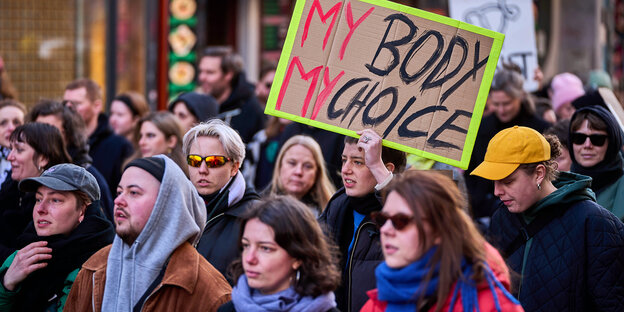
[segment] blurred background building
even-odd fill
[[[107,100],[120,91],[135,90],[145,94],[153,108],[164,108],[168,99],[177,92],[193,89],[196,81],[197,54],[207,45],[232,45],[243,57],[249,79],[255,80],[263,63],[278,60],[287,31],[294,0],[78,0],[0,0],[0,55],[4,59],[5,67],[19,93],[19,100],[30,106],[41,97],[59,98],[66,84],[77,77],[89,77],[103,85]],[[534,2],[536,23],[535,27],[540,65],[546,79],[564,71],[573,72],[586,81],[591,70],[601,69],[610,74],[617,94],[622,95],[624,90],[624,0],[538,0]],[[448,0],[402,0],[397,2],[448,16]]]

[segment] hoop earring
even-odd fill
[[[538,182],[537,187],[538,188],[536,189],[541,190],[541,186]]]

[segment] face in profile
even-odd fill
[[[342,155],[342,167],[341,171],[343,184],[347,195],[353,197],[362,197],[370,193],[374,192],[374,188],[377,183],[373,175],[365,163],[365,158],[364,151],[359,148],[356,144],[350,144],[346,143]]]
[[[286,193],[300,199],[308,193],[315,184],[318,167],[312,153],[309,149],[302,145],[297,144],[292,146],[285,152],[280,165],[279,176],[281,188]]]
[[[11,143],[11,151],[6,159],[10,161],[12,170],[11,174],[11,178],[16,181],[19,181],[26,178],[39,176],[48,161],[44,156],[40,155],[35,159],[36,152],[32,146],[25,142],[15,141]]]
[[[115,133],[122,136],[126,136],[132,132],[136,124],[137,120],[132,113],[130,109],[126,104],[121,101],[116,100],[111,103],[109,122]]]
[[[604,160],[608,146],[608,135],[606,131],[598,130],[594,130],[590,128],[588,120],[584,120],[580,128],[573,131],[572,136],[570,140],[573,145],[573,150],[576,161],[582,166],[586,168],[592,167]]]
[[[290,285],[295,272],[301,264],[299,261],[293,258],[280,246],[275,241],[275,237],[273,229],[269,226],[261,222],[257,217],[248,221],[245,226],[241,242],[242,246],[242,264],[244,272],[248,280],[249,287],[256,289],[263,294],[272,294],[287,289]]]
[[[65,133],[63,125],[63,121],[59,116],[55,115],[41,115],[37,117],[36,122],[48,124],[57,128],[63,137],[64,139],[65,137]]]
[[[24,123],[24,115],[23,111],[14,106],[6,106],[0,109],[0,146],[8,148],[10,147],[10,141],[9,139],[11,134],[16,128]]]
[[[144,121],[141,125],[138,143],[142,157],[149,157],[160,154],[168,154],[169,150],[174,148],[177,142],[177,138],[173,136],[166,138],[164,133],[153,123],[149,121]]]
[[[86,204],[79,206],[76,196],[72,191],[60,191],[49,188],[45,186],[40,186],[37,190],[35,198],[36,198],[35,204],[32,215],[33,219],[33,223],[38,236],[49,236],[58,234],[69,235],[79,224],[84,219],[84,215],[86,208]]]
[[[520,213],[525,211],[538,201],[539,197],[537,190],[537,173],[527,174],[523,169],[517,169],[512,174],[501,180],[494,181],[494,195],[498,197],[508,209],[511,213]]]
[[[503,91],[491,91],[488,101],[488,104],[500,122],[505,123],[512,121],[519,113],[521,109],[521,100],[518,98],[513,98],[508,95]]]
[[[188,108],[184,102],[177,102],[173,108],[173,113],[177,118],[177,119],[185,133],[198,123],[197,118],[190,112]]]
[[[261,78],[256,85],[256,89],[255,91],[256,95],[262,104],[264,104],[267,102],[270,92],[275,75],[275,71],[271,70],[272,71],[269,71],[262,77]]]
[[[116,226],[117,235],[128,245],[132,245],[143,229],[149,219],[158,195],[160,183],[156,178],[146,171],[137,167],[132,166],[125,170],[119,183],[117,189],[117,196],[114,201],[114,219]]]
[[[72,107],[80,114],[84,121],[87,125],[91,123],[94,118],[97,118],[99,108],[90,101],[87,96],[87,92],[86,88],[82,87],[81,88],[70,90],[65,90],[63,100],[66,106]]]
[[[239,164],[234,162],[234,160],[228,160],[221,165],[217,164],[208,165],[203,159],[198,167],[188,166],[190,180],[198,191],[199,195],[210,195],[220,191],[227,183],[231,177],[235,176],[238,171]],[[215,137],[202,136],[196,138],[190,147],[190,155],[197,155],[203,158],[207,156],[221,156],[228,157],[219,139]]]
[[[380,227],[382,249],[386,264],[391,268],[402,268],[418,260],[422,255],[422,251],[421,240],[420,236],[413,217],[413,213],[405,199],[397,192],[393,191],[388,194],[386,201],[382,210],[382,214],[390,218],[382,224],[378,224]],[[431,233],[429,226],[425,224],[424,227],[426,233]],[[396,225],[392,220],[393,217],[399,220]]]

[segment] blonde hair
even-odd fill
[[[284,194],[283,187],[279,178],[281,168],[283,159],[287,151],[292,147],[296,145],[300,145],[308,149],[312,154],[317,166],[317,170],[314,184],[309,192],[314,200],[318,205],[320,213],[324,209],[332,195],[335,193],[335,187],[329,178],[325,164],[325,161],[319,144],[311,137],[303,135],[297,135],[292,137],[285,142],[278,155],[276,161],[271,182],[270,195]]]
[[[239,134],[222,120],[218,119],[213,119],[200,123],[192,128],[184,135],[183,144],[183,149],[184,155],[189,156],[191,146],[197,138],[204,136],[217,138],[220,142],[227,156],[237,162],[239,167],[242,163],[245,157],[245,146]]]

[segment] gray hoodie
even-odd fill
[[[161,155],[155,157],[165,158],[165,169],[157,199],[149,219],[144,228],[135,241],[131,246],[124,243],[119,236],[115,237],[108,259],[106,274],[106,280],[102,307],[102,311],[131,311],[161,270],[175,249],[183,243],[188,242],[194,246],[203,231],[206,221],[206,210],[204,202],[180,168],[170,158]]]

